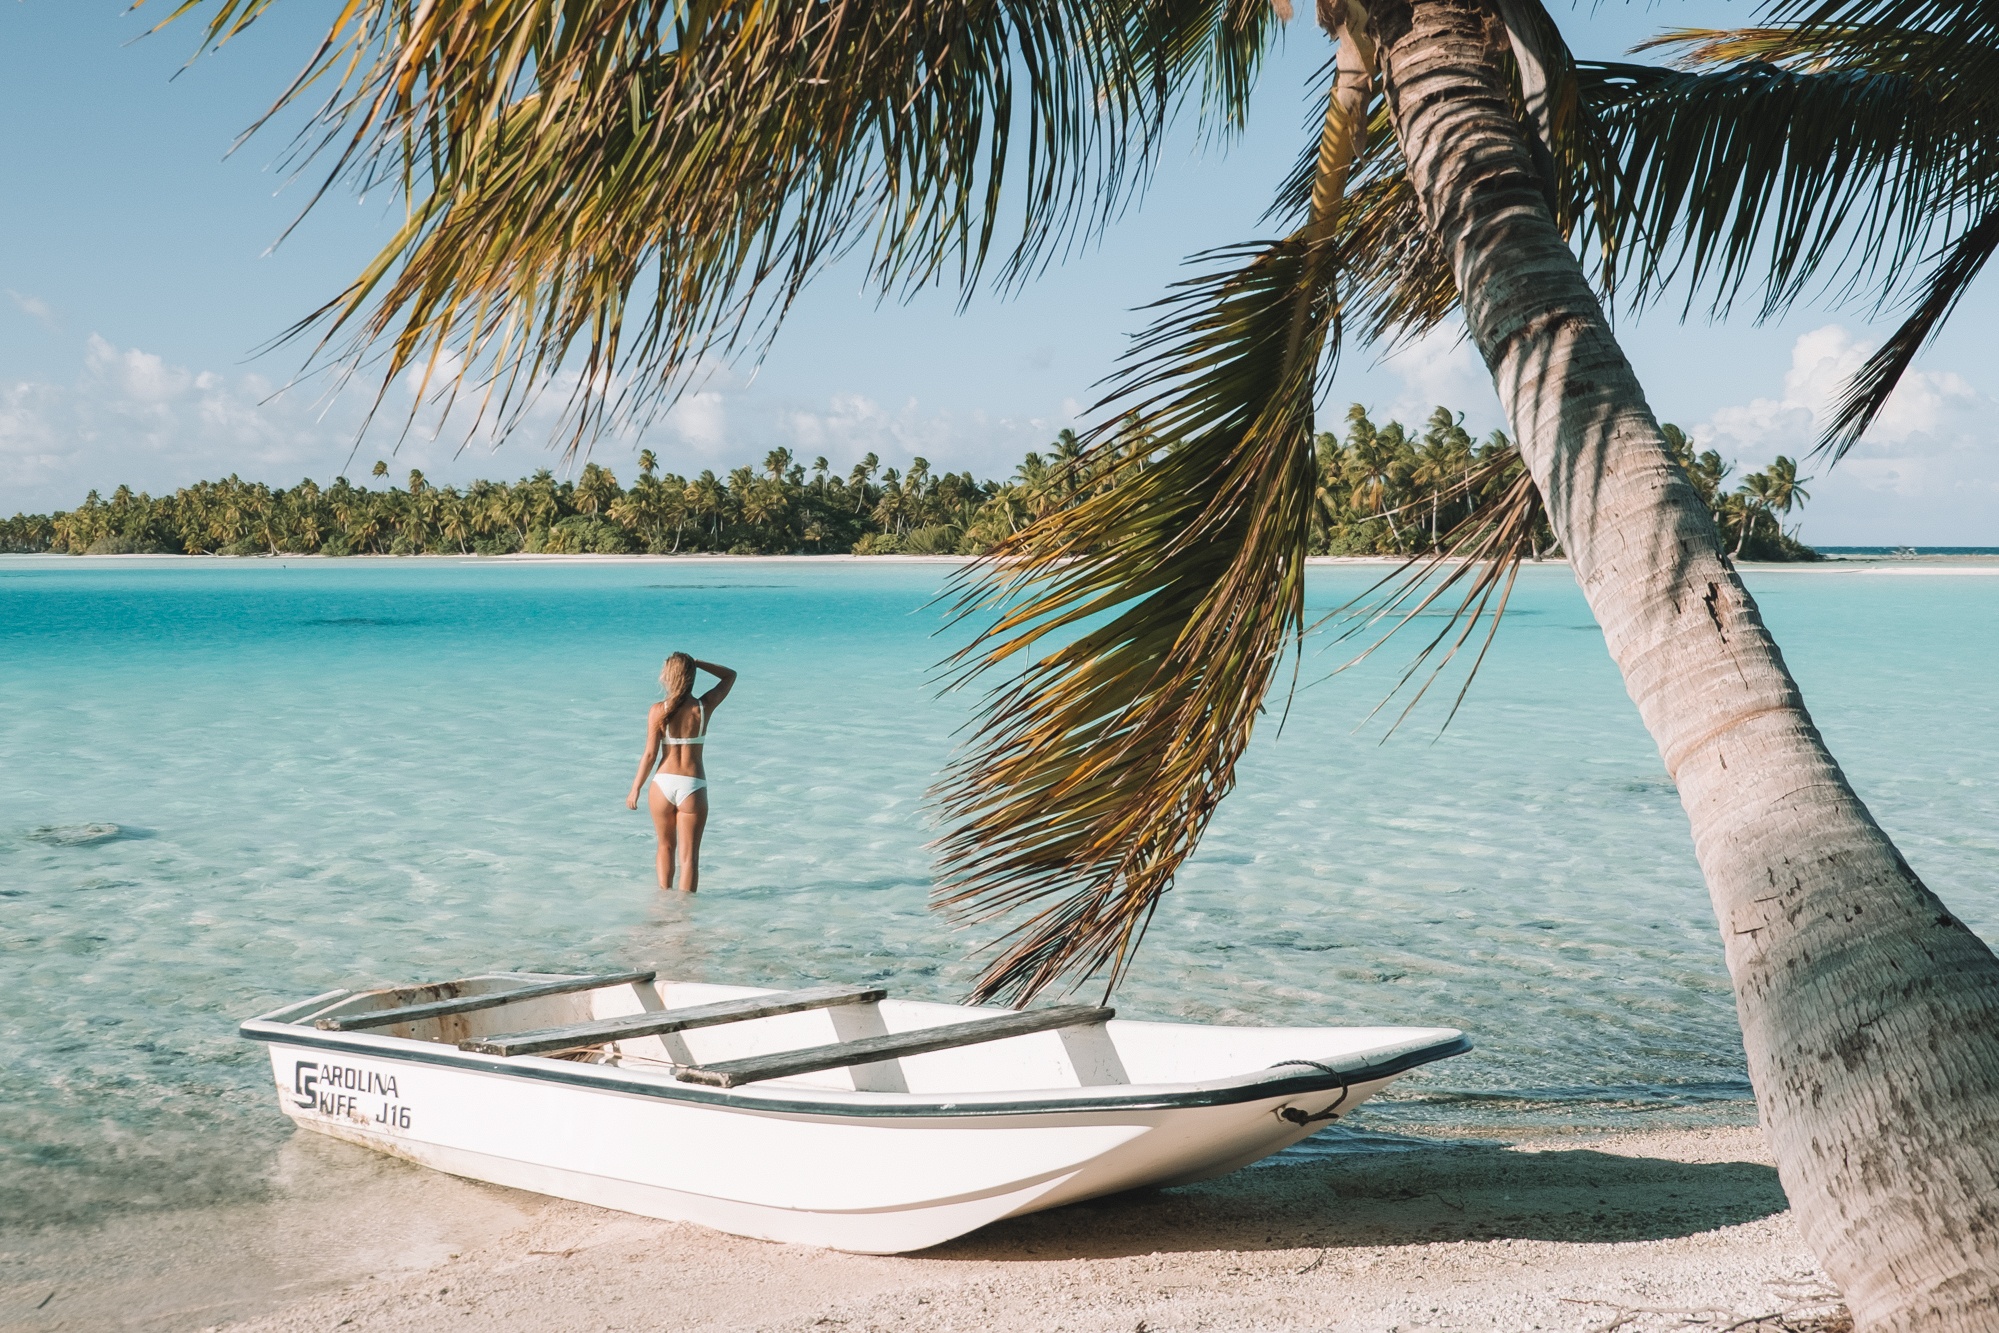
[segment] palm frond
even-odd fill
[[[1043,653],[986,698],[982,725],[934,792],[954,828],[940,843],[938,906],[974,921],[1012,920],[974,995],[1025,1000],[1065,976],[1106,972],[1107,991],[1121,978],[1156,907],[1228,790],[1283,649],[1301,634],[1305,568],[1316,489],[1313,403],[1337,346],[1337,229],[1354,165],[1365,147],[1376,73],[1372,42],[1338,24],[1335,74],[1314,147],[1314,175],[1305,224],[1284,240],[1196,257],[1225,266],[1179,285],[1127,356],[1084,457],[1100,488],[1090,499],[1032,524],[963,578],[959,613],[993,621],[953,658],[962,685],[1038,649]]]
[[[1334,643],[1373,635],[1372,641],[1333,674],[1355,668],[1446,598],[1452,588],[1462,586],[1460,597],[1434,635],[1422,644],[1363,725],[1408,690],[1407,702],[1383,733],[1384,743],[1411,715],[1483,623],[1487,628],[1439,729],[1440,733],[1454,720],[1497,633],[1522,562],[1538,552],[1540,538],[1549,528],[1543,500],[1516,447],[1509,444],[1482,461],[1450,493],[1472,500],[1471,511],[1445,534],[1433,551],[1411,556],[1384,578],[1313,625],[1341,626]]]
[[[1863,366],[1843,390],[1834,415],[1822,432],[1820,447],[1837,460],[1856,444],[1884,407],[1919,351],[1931,340],[1999,246],[1999,208],[1987,213],[1954,244],[1933,271],[1910,315]]]
[[[1633,302],[1652,300],[1678,279],[1688,283],[1688,307],[1709,292],[1714,315],[1726,315],[1744,291],[1758,291],[1761,319],[1781,314],[1817,281],[1833,293],[1850,295],[1864,284],[1888,302],[1912,279],[1939,236],[1956,232],[1999,200],[1999,175],[1993,172],[1999,93],[1940,73],[1920,74],[1879,46],[1871,59],[1835,68],[1826,58],[1842,44],[1766,29],[1727,32],[1688,29],[1649,44],[1677,47],[1691,71],[1608,63],[1584,67],[1585,78],[1623,172],[1618,243]]]
[[[1968,40],[1990,46],[1999,41],[1999,12],[1982,0],[1772,0],[1764,14],[1771,21],[1811,32],[1869,27],[1954,33]]]
[[[375,348],[384,386],[408,368],[450,363],[456,379],[481,387],[502,431],[541,388],[565,375],[573,385],[564,432],[576,442],[619,415],[642,421],[671,402],[703,357],[763,347],[804,284],[833,261],[865,246],[873,284],[888,295],[947,280],[969,293],[994,258],[1002,285],[1028,275],[1067,245],[1095,234],[1143,182],[1172,108],[1195,97],[1208,117],[1238,121],[1274,24],[1268,5],[1247,0],[994,0],[771,6],[736,0],[692,7],[606,0],[551,7],[514,0],[355,0],[339,12],[324,43],[284,97],[330,89],[296,151],[363,187],[392,182],[410,198],[409,221],[351,288],[293,329],[351,371]],[[225,0],[209,17],[210,42],[223,42],[256,18],[269,0]]]
[[[1954,29],[1944,31],[1845,24],[1834,26],[1770,26],[1729,29],[1675,28],[1639,44],[1636,51],[1677,50],[1674,65],[1690,72],[1748,62],[1759,62],[1803,73],[1835,71],[1911,76],[1963,84],[1980,84],[1999,64],[1999,51]]]
[[[1635,73],[1627,67],[1604,67],[1605,118],[1628,168],[1620,208],[1630,230],[1624,250],[1638,294],[1656,295],[1676,278],[1687,279],[1689,307],[1703,289],[1712,293],[1714,314],[1725,314],[1742,291],[1760,288],[1760,319],[1779,315],[1814,285],[1847,298],[1866,288],[1877,312],[1908,302],[1905,321],[1846,388],[1819,444],[1837,460],[1866,432],[1922,346],[1932,338],[1999,242],[1999,55],[1991,15],[1957,6],[1889,0],[1780,4],[1772,12],[1795,23],[1730,30],[1685,29],[1663,34],[1644,49],[1674,49],[1680,70]]]
[[[1302,622],[1304,568],[1314,487],[1312,407],[1331,304],[1303,234],[1277,243],[1209,254],[1225,267],[1180,284],[1135,347],[1108,403],[1132,410],[1163,453],[1126,458],[1110,472],[1108,490],[1026,528],[968,576],[959,605],[963,615],[993,619],[954,660],[966,680],[1039,653],[986,700],[980,727],[935,792],[953,829],[940,843],[939,905],[971,921],[1013,920],[974,994],[1023,1000],[1063,977],[1105,970],[1115,986],[1155,907],[1226,793],[1284,646],[1294,643]],[[1296,329],[1299,302],[1307,304],[1303,338]]]

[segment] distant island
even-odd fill
[[[1099,453],[1064,429],[1045,453],[1030,451],[1010,479],[980,481],[968,473],[935,473],[920,456],[902,473],[869,454],[842,476],[821,456],[808,467],[783,448],[768,452],[761,465],[688,478],[661,471],[651,450],[639,453],[637,481],[625,488],[609,469],[590,461],[574,480],[557,480],[548,468],[514,483],[475,481],[463,489],[434,485],[413,469],[403,485],[374,490],[339,477],[325,488],[308,478],[286,489],[229,477],[154,497],[120,485],[107,500],[93,490],[75,510],[0,520],[0,552],[89,554],[364,555],[465,554],[981,554],[1043,514],[1075,504],[1115,483],[1115,470],[1101,460],[1147,454],[1144,434],[1130,428]],[[1481,488],[1503,485],[1515,447],[1501,431],[1476,444],[1462,426],[1462,415],[1438,406],[1419,433],[1393,420],[1378,427],[1358,403],[1348,411],[1345,435],[1318,434],[1315,463],[1319,480],[1311,538],[1313,555],[1411,556],[1432,550],[1482,497]],[[1793,460],[1785,457],[1724,490],[1731,469],[1713,449],[1697,453],[1685,433],[1668,424],[1665,435],[1738,559],[1811,560],[1820,556],[1783,529],[1780,521],[1808,498]],[[1545,522],[1537,554],[1557,553]],[[387,462],[377,461],[372,478],[388,478]]]

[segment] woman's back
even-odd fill
[[[660,770],[684,775],[704,776],[703,755],[706,736],[706,708],[699,699],[684,695],[679,701],[657,703],[653,707],[660,734],[659,743],[663,750],[660,762]]]

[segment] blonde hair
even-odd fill
[[[666,705],[663,717],[669,719],[691,697],[695,671],[693,658],[685,652],[675,652],[668,656],[663,663],[659,678],[666,695]]]

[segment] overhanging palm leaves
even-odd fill
[[[1103,408],[1114,408],[1082,459],[1102,488],[1082,505],[1046,516],[1000,546],[964,588],[961,611],[993,620],[955,659],[972,679],[1057,639],[987,701],[986,721],[937,792],[955,827],[942,841],[939,904],[976,920],[1013,919],[1001,954],[977,983],[977,996],[1027,999],[1065,974],[1104,971],[1114,987],[1158,902],[1228,790],[1282,650],[1302,632],[1304,569],[1315,499],[1313,408],[1336,311],[1337,236],[1355,158],[1365,149],[1375,74],[1371,41],[1345,33],[1316,143],[1305,225],[1283,241],[1204,256],[1227,267],[1181,284],[1135,347]]]
[[[978,983],[980,997],[1027,998],[1068,971],[1121,973],[1152,910],[1228,789],[1281,650],[1300,630],[1313,485],[1312,404],[1329,303],[1309,301],[1301,334],[1295,327],[1299,293],[1312,291],[1310,246],[1298,236],[1259,251],[1212,256],[1249,261],[1182,285],[1138,348],[1119,395],[1135,403],[1164,455],[1128,461],[1109,477],[1109,489],[1012,537],[964,594],[963,611],[994,620],[956,659],[973,674],[1010,664],[1054,637],[1052,646],[988,699],[984,725],[939,792],[955,829],[941,842],[945,879],[939,901],[984,921],[1026,909],[1009,946]]]
[[[1906,299],[1907,318],[1849,385],[1825,429],[1824,444],[1839,456],[1863,435],[1918,352],[1936,333],[1999,243],[1999,19],[1979,5],[1908,0],[1837,0],[1771,7],[1781,25],[1725,31],[1684,30],[1648,44],[1678,50],[1682,69],[1572,61],[1534,17],[1523,25],[1551,50],[1550,130],[1556,213],[1588,258],[1604,299],[1642,307],[1679,280],[1724,315],[1745,292],[1755,292],[1761,319],[1779,315],[1816,286],[1847,296],[1868,293],[1883,307]],[[1405,338],[1433,329],[1456,308],[1456,291],[1403,191],[1391,141],[1383,146],[1372,182],[1385,206],[1367,211],[1373,253],[1396,261],[1350,276],[1377,321],[1360,325],[1369,340]],[[1272,212],[1294,216],[1307,175],[1303,158]]]
[[[302,151],[330,154],[332,175],[393,182],[410,197],[408,222],[349,290],[300,325],[353,363],[379,345],[383,386],[409,368],[451,367],[450,381],[484,385],[484,409],[503,431],[546,384],[570,376],[568,439],[578,442],[620,415],[642,420],[669,402],[706,354],[762,344],[809,277],[857,246],[871,245],[874,283],[890,292],[949,278],[969,288],[997,252],[1002,282],[1028,275],[1066,243],[1099,227],[1142,180],[1170,110],[1192,95],[1215,124],[1236,122],[1274,23],[1266,4],[1237,0],[963,0],[767,5],[745,0],[689,5],[613,0],[550,7],[518,0],[359,0],[346,8],[285,100],[330,88]],[[221,42],[253,20],[271,0],[225,0],[210,18],[210,40]]]
[[[1817,281],[1846,294],[1868,290],[1882,306],[1907,298],[1910,314],[1846,389],[1821,441],[1837,457],[1861,438],[1918,352],[1934,335],[1999,243],[1999,57],[1988,7],[1893,0],[1773,5],[1781,25],[1728,31],[1681,31],[1651,43],[1680,51],[1680,72],[1605,65],[1588,71],[1595,98],[1627,172],[1617,208],[1621,246],[1640,300],[1678,277],[1711,293],[1720,312],[1748,287],[1760,289],[1760,316],[1779,315]]]

